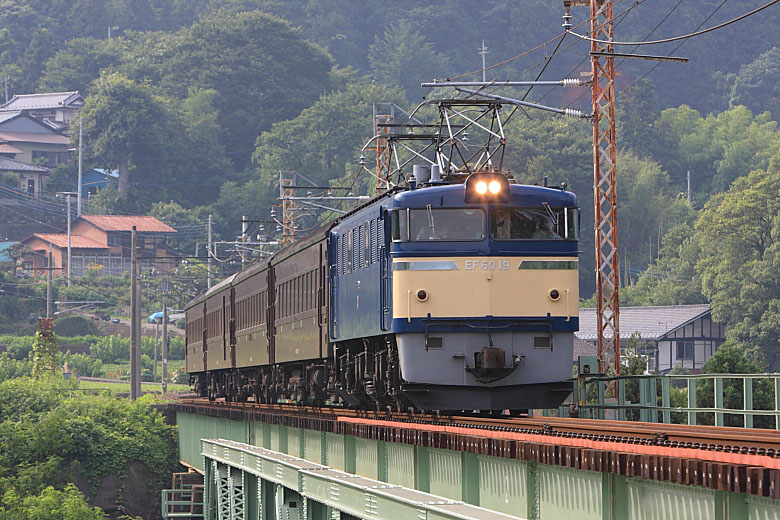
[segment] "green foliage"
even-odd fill
[[[102,374],[103,364],[101,360],[86,354],[78,354],[66,353],[63,357],[63,362],[66,363],[70,371],[77,377],[100,377]]]
[[[729,191],[713,198],[703,210],[695,227],[702,258],[696,263],[696,271],[700,274],[703,293],[712,301],[713,318],[727,324],[727,337],[735,341],[753,358],[766,362],[772,370],[780,370],[780,330],[777,326],[780,309],[780,271],[777,267],[780,263],[780,181],[780,153],[772,161],[767,171],[756,170],[734,182]]]
[[[742,346],[732,342],[728,342],[719,348],[707,362],[702,367],[703,373],[720,374],[750,374],[765,372],[760,364],[750,360]],[[725,379],[723,385],[723,402],[725,408],[736,409],[744,409],[744,386],[741,379]],[[772,381],[765,379],[754,379],[753,384],[753,409],[771,409],[774,403]],[[714,386],[712,380],[706,380],[697,385],[697,405],[701,407],[714,407]],[[774,428],[774,417],[754,417],[754,426],[762,428]],[[742,416],[726,414],[724,418],[725,426],[744,426]],[[700,424],[714,424],[714,414],[706,413],[701,415]]]
[[[150,409],[151,400],[145,397],[135,402],[105,396],[69,397],[62,380],[46,380],[17,379],[0,383],[0,496],[4,497],[0,505],[0,519],[29,517],[12,515],[26,507],[32,511],[39,504],[45,504],[53,511],[62,506],[54,499],[61,496],[46,487],[62,485],[63,467],[72,467],[75,462],[81,474],[94,488],[105,475],[116,475],[121,479],[129,462],[140,462],[153,479],[152,487],[161,487],[166,483],[171,470],[176,467],[175,428],[166,424],[160,413]],[[63,501],[75,508],[79,503],[71,487],[65,486]],[[31,518],[90,518],[83,509],[76,509],[76,516],[35,516]],[[45,500],[35,496],[43,493]]]
[[[67,484],[65,489],[61,491],[49,486],[36,495],[24,496],[18,494],[15,490],[11,490],[4,495],[0,504],[0,520],[100,520],[109,518],[100,508],[90,508],[84,496],[74,484]]]
[[[25,359],[20,360],[13,357],[7,353],[4,352],[0,354],[0,382],[1,382],[22,377],[28,377],[32,376],[32,363]]]
[[[124,338],[117,335],[111,335],[100,339],[92,344],[90,348],[90,356],[98,359],[105,364],[121,363],[129,359],[130,343],[129,338]],[[184,339],[176,336],[169,336],[169,352],[168,358],[171,360],[183,360],[185,352]],[[151,360],[154,356],[155,338],[144,336],[142,339],[142,354],[146,356]],[[158,360],[162,360],[161,351],[161,340],[160,338],[158,349]]]
[[[57,344],[57,339],[55,334],[52,330],[38,329],[35,334],[32,345],[32,350],[33,374],[37,377],[51,370],[56,371],[58,367],[56,362]]]
[[[99,332],[92,319],[88,319],[83,316],[72,315],[56,319],[54,323],[55,330],[59,336],[66,336],[71,337],[76,336],[95,335],[99,333]]]
[[[149,85],[136,82],[119,73],[103,74],[96,82],[94,95],[88,97],[82,112],[84,137],[90,157],[103,161],[106,166],[119,170],[118,192],[121,198],[127,194],[131,167],[141,178],[166,172],[169,147],[174,129],[174,122],[168,106]]]
[[[448,56],[436,51],[431,43],[427,42],[420,32],[413,29],[411,23],[405,20],[400,21],[386,27],[382,36],[377,35],[373,43],[368,50],[368,58],[373,78],[390,87],[401,86],[409,99],[419,99],[425,91],[419,87],[422,80],[445,76],[450,67]]]
[[[777,125],[766,112],[756,116],[744,107],[740,106],[717,115],[710,115],[704,118],[697,112],[684,104],[677,108],[664,110],[654,125],[654,129],[661,141],[653,156],[669,171],[672,181],[684,187],[687,170],[691,172],[694,200],[702,203],[715,193],[726,189],[738,177],[758,168],[766,169],[770,159],[780,147],[780,134],[777,130]]]
[[[755,60],[743,66],[735,77],[729,102],[732,107],[742,105],[756,113],[760,113],[766,111],[770,112],[776,121],[780,116],[780,87],[776,80],[780,72],[780,48],[774,47],[758,56]]]
[[[39,88],[44,91],[65,91],[78,90],[83,96],[90,93],[91,83],[100,76],[100,71],[108,68],[118,63],[121,49],[117,39],[110,41],[97,39],[89,38],[76,38],[65,42],[45,64],[45,69],[39,83]]]
[[[193,88],[212,89],[219,94],[213,101],[219,111],[219,125],[224,132],[220,139],[234,165],[240,168],[246,165],[256,136],[270,128],[272,123],[293,117],[316,100],[318,96],[329,88],[329,72],[332,66],[331,58],[321,49],[305,41],[299,31],[291,28],[286,22],[259,11],[236,13],[221,11],[183,31],[172,41],[160,64],[160,86],[178,98],[185,98]]]

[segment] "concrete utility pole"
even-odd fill
[[[247,215],[242,215],[242,229],[241,240],[242,244],[245,244],[247,240],[247,235],[248,227],[249,223]],[[245,257],[246,249],[244,249],[241,254],[241,265],[243,270],[245,266]]]
[[[47,285],[47,296],[46,317],[51,319],[53,311],[52,277],[52,258],[51,245],[48,254],[48,258]]]
[[[8,78],[7,74],[4,78],[4,83],[5,97],[5,101],[7,104],[9,95],[8,90]]]
[[[61,196],[67,198],[67,285],[70,287],[72,283],[71,281],[72,275],[72,267],[71,229],[71,197],[77,194],[74,192],[59,192],[55,195],[59,197]]]
[[[485,82],[486,80],[486,54],[488,54],[489,53],[486,46],[485,47],[485,42],[483,39],[481,48],[479,52],[482,58],[482,81]]]
[[[690,205],[691,201],[691,181],[690,170],[688,170],[687,173],[687,201]]]
[[[140,381],[140,373],[138,365],[140,360],[139,351],[140,338],[138,337],[136,323],[140,317],[140,313],[137,308],[138,304],[138,269],[137,246],[137,237],[136,226],[132,226],[131,245],[131,332],[130,355],[130,381],[131,399],[136,400],[140,395]],[[135,381],[137,377],[139,381]]]
[[[83,185],[82,176],[82,142],[83,138],[82,127],[82,121],[80,113],[79,115],[79,138],[78,161],[78,175],[77,190],[78,194],[77,203],[77,216],[80,217],[82,209],[82,183]]]
[[[207,262],[207,288],[211,289],[212,285],[212,222],[212,216],[211,213],[208,217],[208,239]]]
[[[167,393],[167,369],[168,347],[168,333],[167,329],[168,319],[167,303],[168,281],[168,275],[164,279],[164,286],[162,292],[162,305],[163,309],[162,324],[162,381],[161,379],[162,387],[162,394]]]

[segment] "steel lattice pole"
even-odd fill
[[[614,58],[591,54],[593,86],[592,90],[593,98],[594,202],[598,337],[598,348],[599,366],[601,373],[606,373],[611,369],[617,375],[620,371],[618,234],[616,176],[616,156]],[[612,0],[590,0],[591,36],[594,40],[613,41]],[[614,53],[614,45],[591,41],[591,53]]]

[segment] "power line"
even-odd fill
[[[618,45],[635,45],[633,46],[660,44],[681,40],[686,40],[689,38],[700,35],[722,28],[751,16],[771,6],[780,1],[780,0],[772,0],[766,4],[740,16],[725,22],[709,28],[701,30],[697,30],[689,34],[663,39],[650,41],[628,42],[611,41],[595,39],[577,33],[570,29],[568,32],[577,37],[583,40],[605,44]]]

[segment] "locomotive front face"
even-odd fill
[[[556,406],[570,393],[573,333],[578,327],[578,212],[574,195],[561,190],[508,184],[502,175],[473,175],[465,184],[424,188],[395,195],[392,219],[392,317],[407,394],[420,408],[451,408],[454,402],[461,409],[496,409]]]

